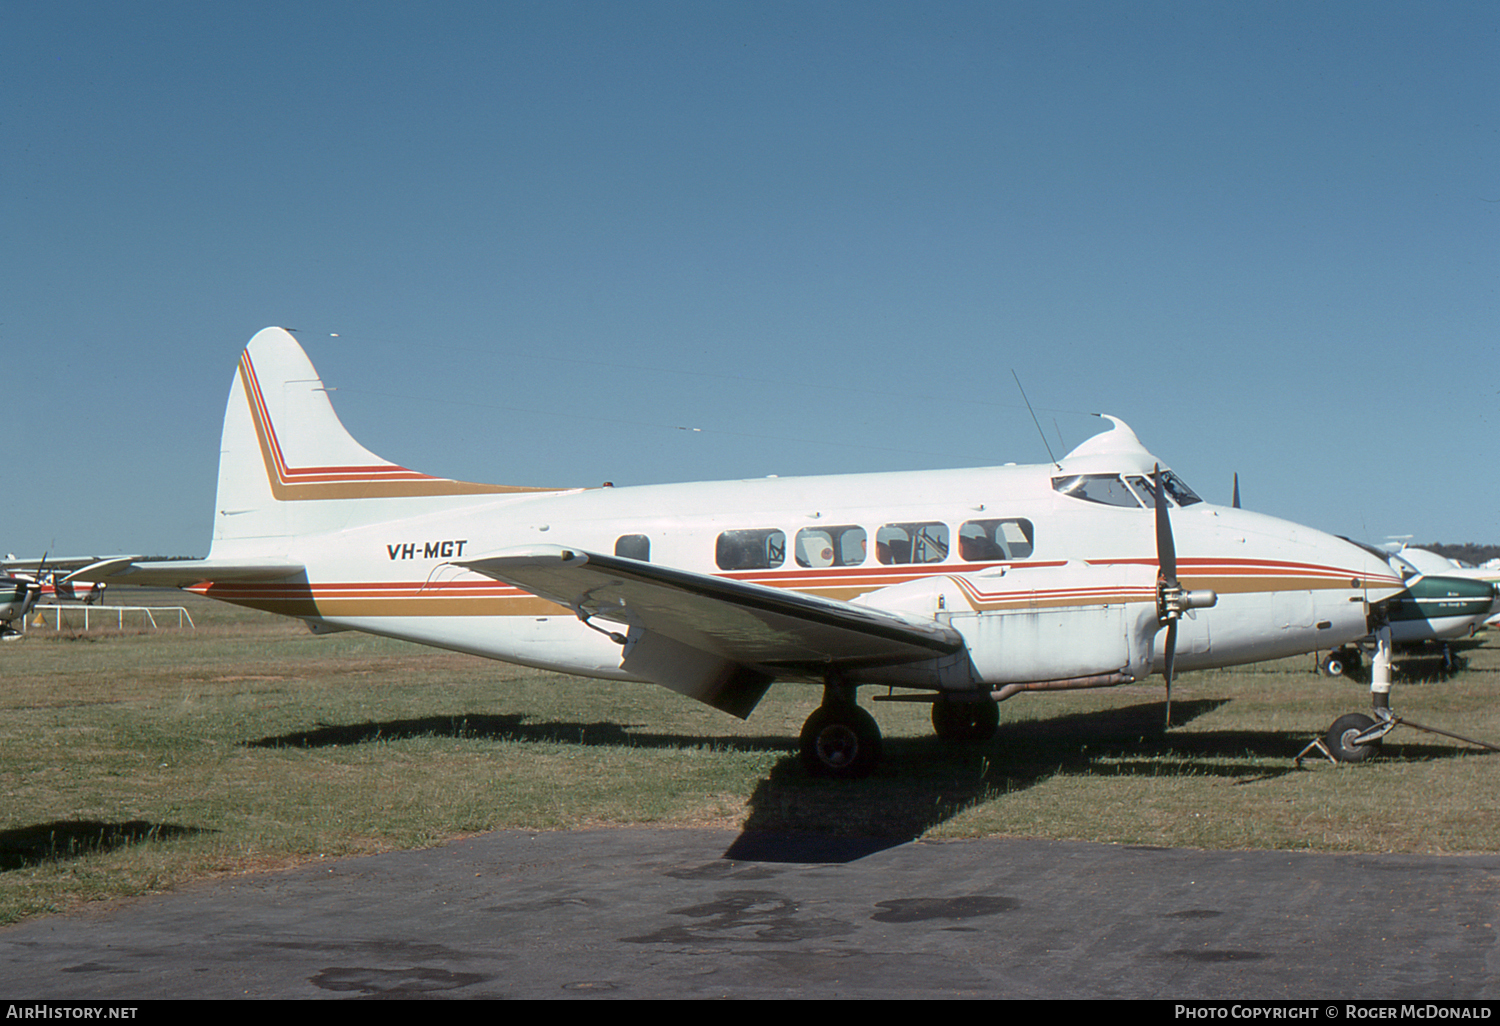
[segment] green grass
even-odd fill
[[[437,843],[464,834],[502,828],[565,829],[628,824],[927,838],[1023,836],[1151,845],[1339,851],[1476,852],[1500,849],[1500,826],[1488,812],[1500,765],[1496,756],[1449,739],[1398,727],[1378,761],[1339,768],[1315,758],[1296,770],[1293,757],[1339,714],[1369,707],[1365,686],[1313,676],[1310,658],[1183,676],[1174,689],[1174,729],[1162,734],[1160,684],[1015,699],[1002,706],[1001,732],[986,745],[944,745],[932,737],[925,705],[869,702],[886,736],[886,762],[869,781],[840,785],[805,777],[796,758],[796,733],[821,696],[816,688],[781,684],[745,723],[653,686],[592,681],[539,672],[351,633],[316,638],[298,623],[171,593],[137,601],[189,605],[198,629],[54,631],[48,626],[0,647],[4,685],[0,698],[0,922],[204,877]],[[1464,649],[1461,671],[1443,679],[1432,659],[1404,663],[1392,700],[1398,715],[1486,740],[1500,742],[1500,638]]]

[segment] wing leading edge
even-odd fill
[[[543,546],[499,551],[455,564],[569,607],[585,622],[597,618],[628,627],[621,668],[736,715],[747,716],[776,676],[808,676],[821,680],[830,670],[893,664],[952,655],[965,647],[959,632],[932,621],[912,621],[893,614],[788,590],[558,546]]]

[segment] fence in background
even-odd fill
[[[96,621],[112,618],[117,619],[117,628],[122,629],[126,612],[142,613],[153,630],[159,627],[155,614],[176,614],[179,628],[183,626],[195,627],[187,610],[182,606],[163,607],[68,604],[38,604],[26,618],[30,626],[39,627],[46,626],[46,613],[54,613],[53,622],[54,629],[59,631],[63,628],[64,614],[66,610],[71,626],[76,624],[78,614],[82,613],[83,629],[89,629],[91,616]],[[23,623],[23,632],[28,623]]]

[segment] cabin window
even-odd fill
[[[880,563],[890,565],[940,562],[946,558],[949,550],[949,532],[947,524],[936,522],[886,524],[878,530],[876,540],[877,557]]]
[[[1092,474],[1053,478],[1053,487],[1059,493],[1091,502],[1118,507],[1139,508],[1140,502],[1117,474]]]
[[[866,557],[867,533],[863,528],[851,525],[802,529],[796,536],[795,557],[798,565],[804,567],[854,566],[863,563]]]
[[[781,566],[785,560],[786,541],[784,532],[776,529],[750,529],[723,532],[716,541],[716,563],[721,570],[769,569]]]
[[[1020,559],[1031,557],[1033,551],[1034,528],[1031,521],[1023,519],[972,520],[963,524],[959,531],[960,557],[967,561],[985,561]]]
[[[644,562],[649,562],[650,556],[650,544],[648,535],[632,534],[619,537],[615,543],[614,554],[621,557],[633,559]]]

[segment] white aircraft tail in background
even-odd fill
[[[748,716],[773,680],[822,685],[824,701],[802,730],[802,759],[811,772],[838,777],[867,775],[880,760],[880,730],[855,699],[859,687],[903,688],[932,703],[934,727],[946,739],[987,738],[998,723],[997,702],[1022,692],[1112,686],[1163,672],[1168,689],[1177,670],[1230,665],[1334,648],[1369,634],[1372,611],[1402,583],[1385,561],[1329,534],[1247,511],[1207,504],[1154,458],[1119,419],[1055,464],[587,489],[530,488],[467,483],[421,474],[376,457],[347,434],[310,362],[290,333],[270,327],[251,339],[232,383],[224,426],[213,545],[207,559],[190,561],[105,560],[73,575],[79,579],[186,587],[206,596],[304,619],[317,631],[354,629],[571,674],[657,683],[736,715]]]

